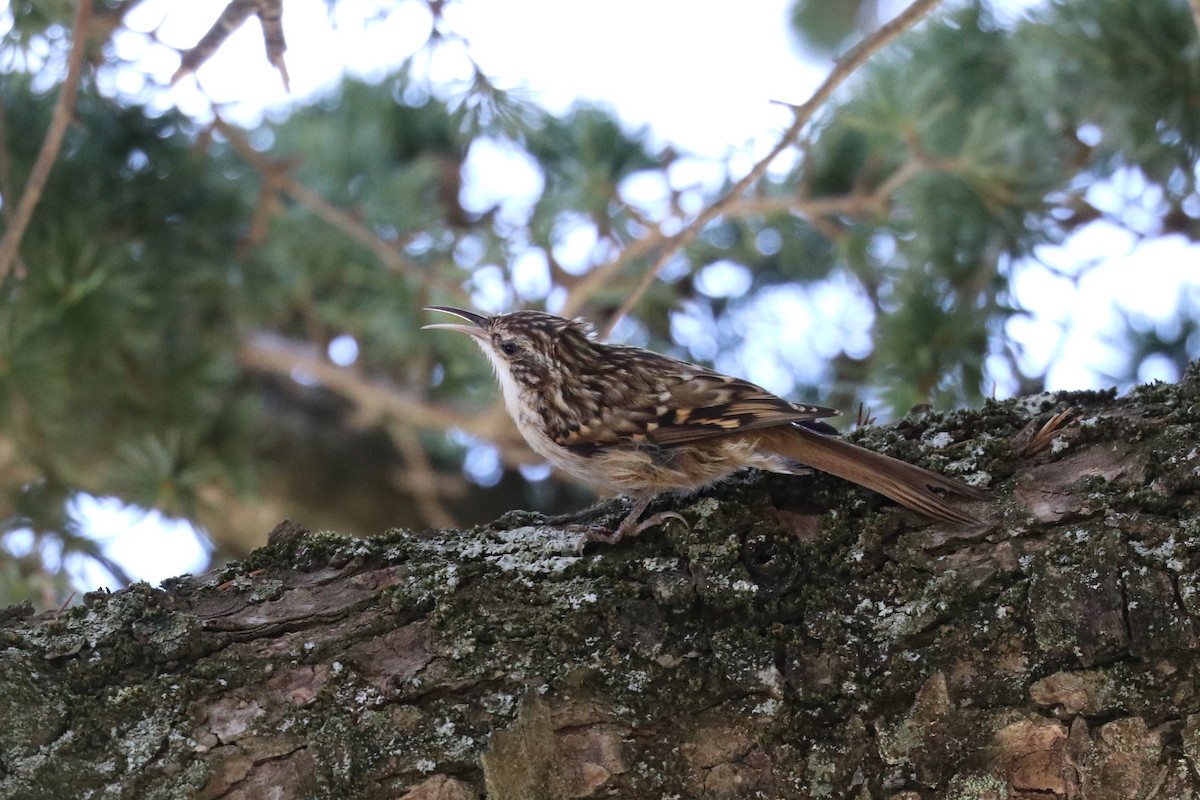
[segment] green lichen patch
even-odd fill
[[[48,664],[13,648],[3,652],[0,661],[0,720],[4,721],[0,726],[0,759],[6,760],[28,754],[56,739],[66,728],[68,720],[67,703],[59,694],[51,675],[56,671]]]
[[[1049,550],[1031,558],[1028,565],[1029,583],[1029,611],[1037,645],[1042,652],[1055,659],[1077,659],[1077,663],[1087,666],[1123,656],[1128,650],[1129,642],[1118,564],[1126,559],[1122,543],[1112,533],[1087,527],[1069,529]]]

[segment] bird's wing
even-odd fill
[[[640,368],[605,378],[609,387],[616,386],[611,401],[602,407],[598,416],[579,425],[551,434],[559,445],[582,450],[609,445],[646,443],[672,447],[731,433],[793,423],[807,423],[839,414],[835,409],[812,405],[791,403],[749,382],[646,351],[636,351]]]

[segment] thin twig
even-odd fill
[[[840,58],[825,80],[808,101],[794,109],[795,120],[771,151],[762,159],[724,195],[702,210],[694,220],[670,240],[639,283],[609,320],[602,334],[606,339],[618,321],[635,306],[674,254],[693,239],[735,199],[763,176],[774,159],[794,144],[815,113],[840,85],[875,53],[925,16],[938,4],[941,0],[916,0],[893,19],[879,28]]]
[[[58,616],[62,614],[70,603],[76,596],[77,592],[73,590],[69,594],[65,600],[60,604],[54,616]]]
[[[50,124],[24,189],[21,199],[0,243],[0,282],[6,278],[16,259],[21,240],[43,191],[52,167],[57,157],[68,125],[72,117],[76,99],[92,9],[91,0],[79,0],[72,32],[72,43],[68,58],[66,76],[52,112]]]
[[[566,300],[557,313],[565,317],[572,317],[579,313],[588,300],[596,291],[605,286],[629,263],[652,251],[666,242],[668,238],[659,230],[654,230],[647,235],[632,242],[611,260],[583,274],[570,289]]]
[[[732,199],[724,209],[724,216],[735,217],[756,214],[764,215],[786,210],[810,219],[836,214],[851,216],[863,216],[873,214],[883,214],[887,211],[890,198],[902,187],[923,172],[932,171],[952,171],[958,168],[958,163],[954,159],[935,162],[914,158],[904,163],[876,188],[869,193],[859,191],[836,197],[808,198],[796,195],[773,197],[756,196]]]
[[[733,199],[726,207],[723,213],[728,217],[742,217],[750,215],[764,215],[785,211],[811,219],[833,215],[858,216],[882,213],[885,208],[881,203],[887,197],[874,192],[870,194],[857,193],[836,197],[808,199],[794,196],[786,197],[747,197]]]

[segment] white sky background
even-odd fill
[[[715,162],[731,158],[734,170],[745,170],[775,142],[791,120],[790,112],[771,101],[803,102],[825,75],[829,65],[803,61],[788,33],[788,0],[609,0],[589,3],[558,0],[460,0],[445,9],[451,27],[466,38],[475,61],[501,88],[518,88],[550,111],[564,111],[580,98],[604,102],[632,127],[648,125],[657,139],[714,162],[709,179],[719,176]],[[138,62],[138,70],[120,72],[110,90],[152,99],[152,105],[174,105],[200,120],[210,117],[210,101],[220,104],[223,116],[249,124],[331,89],[344,71],[380,79],[424,43],[431,23],[422,3],[409,2],[364,33],[359,24],[364,15],[393,4],[368,0],[339,0],[332,20],[323,0],[286,0],[284,20],[292,93],[289,97],[264,55],[260,27],[252,18],[196,74],[165,90],[179,55],[142,34],[152,31],[163,43],[183,50],[193,45],[215,20],[227,0],[147,0],[126,18],[131,29],[115,39],[120,57]],[[1195,274],[1200,250],[1178,237],[1137,242],[1128,232],[1094,222],[1061,248],[1046,248],[1038,254],[1058,275],[1035,263],[1016,266],[1015,297],[1032,315],[1012,320],[1008,332],[1024,346],[1029,372],[1049,367],[1048,384],[1051,389],[1101,388],[1103,371],[1116,368],[1122,355],[1105,342],[1118,325],[1117,307],[1154,318],[1172,314],[1181,290],[1200,291]],[[815,339],[817,322],[854,341],[869,325],[853,295],[827,291],[810,294],[781,291],[753,315],[770,320],[777,342],[770,349],[740,354],[736,363],[717,363],[778,391],[787,391],[787,377],[773,365],[783,352],[796,352]],[[186,526],[167,527],[166,534],[146,532],[112,537],[109,553],[136,576],[153,581],[198,568],[207,560],[203,547]],[[166,525],[157,515],[130,517],[107,503],[79,509],[94,531],[110,534],[134,523]],[[488,191],[503,193],[529,184],[521,168],[498,157],[495,163],[471,165],[468,175],[501,176],[504,184]],[[462,79],[464,62],[450,46],[428,65],[432,78]],[[1102,210],[1118,208],[1123,196],[1136,196],[1136,186],[1099,186],[1089,198]],[[1011,395],[1017,384],[998,358],[989,361],[998,398]],[[682,339],[705,323],[682,316],[673,328]],[[1139,376],[1142,380],[1179,378],[1163,363]],[[1080,272],[1093,259],[1104,261],[1076,283],[1062,276]],[[108,577],[89,571],[78,578],[83,587],[106,581]],[[705,180],[702,165],[688,181]],[[1034,3],[1014,0],[1017,8]]]

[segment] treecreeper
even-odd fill
[[[931,518],[956,525],[978,524],[974,518],[948,503],[939,492],[975,499],[985,499],[987,492],[838,438],[836,429],[820,420],[840,414],[833,408],[789,402],[752,383],[644,349],[600,342],[586,323],[532,310],[489,316],[442,305],[425,309],[453,314],[470,324],[442,323],[423,327],[459,331],[472,337],[492,363],[501,386],[507,410],[531,448],[559,468],[588,484],[631,496],[634,506],[614,531],[590,529],[582,539],[611,544],[681,515],[668,511],[640,520],[652,499],[661,493],[699,489],[748,466],[789,475],[818,469],[868,488]]]

